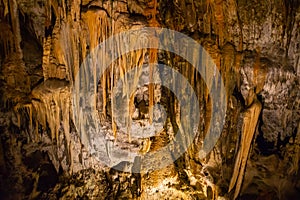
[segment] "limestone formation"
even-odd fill
[[[0,0],[0,144],[0,199],[216,199],[299,199],[300,195],[300,50],[300,0],[77,0]],[[213,60],[206,59],[206,52],[199,53],[186,46],[176,46],[181,38],[167,38],[173,49],[180,49],[206,67],[201,75],[185,58],[170,52],[154,48],[141,48],[125,53],[108,63],[112,58],[126,51],[133,44],[138,46],[148,42],[154,46],[159,43],[159,31],[150,35],[146,32],[131,37],[132,41],[125,41],[117,34],[132,30],[139,30],[145,27],[154,27],[171,29],[186,35],[199,43]],[[167,65],[183,76],[197,95],[199,105],[192,105],[186,88],[182,88],[185,83],[172,80],[157,68],[158,64]],[[142,160],[168,145],[169,155],[157,155],[162,162],[172,160],[180,148],[187,148],[184,154],[163,169],[155,170],[160,163],[149,163],[149,168],[143,165]],[[201,151],[206,138],[214,138],[209,127],[222,133],[213,148],[210,152]],[[219,77],[224,81],[226,97],[214,100],[210,93],[220,86]],[[153,82],[168,81],[176,88],[181,88],[182,97],[178,97],[170,89]],[[187,118],[181,116],[188,113],[192,119],[200,122],[198,127],[189,126]],[[113,36],[116,41],[109,46],[101,46]],[[187,147],[182,147],[175,140],[193,143]],[[195,133],[195,138],[188,137],[184,130]],[[224,122],[221,116],[223,107],[227,108]],[[185,102],[188,112],[182,110],[180,101]],[[128,160],[122,160],[124,152],[128,152]],[[211,120],[213,112],[219,113],[215,119]],[[102,53],[97,48],[104,48],[106,53]],[[223,122],[223,130],[217,130]],[[201,113],[195,113],[198,106]],[[123,152],[115,152],[117,147]],[[104,64],[110,65],[104,70]]]

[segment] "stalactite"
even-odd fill
[[[292,33],[295,25],[296,19],[295,21],[297,7],[298,9],[300,5],[299,1],[295,0],[286,0],[282,2],[284,3],[283,7],[283,11],[284,9],[283,16],[284,23],[286,26],[287,27],[283,29],[283,39],[286,38],[285,47],[285,55],[287,59],[288,57],[289,49],[292,37]]]
[[[115,121],[114,106],[114,99],[111,95],[111,117],[112,129],[115,141],[117,140],[117,125]],[[112,94],[113,89],[114,85],[115,78],[114,75],[115,66],[114,65],[114,61],[111,66],[111,94]],[[115,31],[115,24],[113,19],[111,19],[111,34],[114,35]],[[113,9],[113,2],[111,2],[111,9]],[[117,50],[122,50],[119,48],[117,48]],[[113,55],[116,52],[112,52]],[[114,49],[113,47],[110,49]],[[127,65],[123,66],[123,67],[127,67],[125,66]],[[120,68],[123,69],[122,67]],[[120,73],[122,73],[121,71]]]
[[[193,66],[191,73],[191,84],[194,89],[196,88],[196,80],[198,79],[195,79],[196,73],[196,71],[194,67]]]
[[[42,61],[43,73],[44,80],[47,80],[49,77],[49,70],[48,66],[50,62],[51,46],[51,37],[48,37],[44,39],[43,50],[43,57]]]
[[[45,28],[49,28],[51,25],[51,0],[46,0],[45,3],[45,17],[46,15],[45,24]]]
[[[130,86],[129,84],[128,77],[126,76],[124,77],[125,83],[126,92],[127,108],[127,113],[126,122],[126,126],[128,137],[129,142],[131,142],[131,136],[130,127],[131,129],[130,120],[131,122],[130,118],[131,114],[130,116],[130,95],[129,90]],[[126,74],[127,69],[128,71],[132,64],[131,54],[130,54],[128,55],[130,60],[128,61],[130,62],[127,61],[128,64],[126,64],[125,71]]]
[[[64,136],[66,142],[66,146],[67,152],[70,158],[70,164],[69,168],[72,169],[72,160],[70,130],[70,112],[71,114],[70,105],[70,93],[68,83],[64,81],[50,79],[35,88],[32,92],[32,99],[31,104],[26,104],[22,107],[27,108],[30,118],[30,126],[32,127],[31,131],[35,130],[37,137],[39,134],[39,129],[38,127],[40,123],[45,131],[47,128],[47,124],[49,126],[52,142],[56,141],[56,145],[61,145],[59,134],[61,129],[61,125],[62,125]],[[37,123],[35,129],[33,127],[33,117]],[[35,138],[36,141],[41,139],[39,138]]]
[[[234,200],[238,197],[242,183],[244,175],[248,157],[250,148],[252,141],[256,128],[258,120],[262,107],[261,103],[257,100],[256,95],[252,89],[250,93],[249,92],[248,103],[249,107],[244,114],[244,118],[243,122],[241,138],[240,146],[236,159],[232,177],[230,182],[229,189],[229,193],[233,188],[235,185]]]
[[[298,124],[297,131],[294,144],[295,144],[294,151],[294,155],[296,156],[293,156],[292,161],[292,166],[290,170],[289,169],[288,174],[292,175],[294,172],[294,174],[298,174],[299,168],[300,152],[300,121]]]
[[[19,12],[17,1],[16,3],[16,0],[9,1],[5,0],[3,1],[4,11],[3,16],[1,16],[0,24],[1,24],[0,31],[0,38],[2,42],[3,47],[2,45],[4,55],[7,56],[11,53],[17,53],[17,54],[21,59],[23,55],[20,45],[22,39],[21,37],[19,19]],[[8,18],[8,21],[5,20],[5,18]],[[9,15],[9,17],[6,16]]]
[[[3,16],[6,17],[6,16],[9,12],[9,7],[8,0],[3,0],[4,7],[4,11]]]
[[[21,116],[19,112],[17,112],[17,120],[18,126],[20,129],[21,125]]]
[[[114,117],[114,98],[111,98],[111,109],[112,115],[111,113],[112,123],[112,129],[115,140],[116,142],[117,136],[117,127]],[[113,91],[114,81],[114,72],[113,74],[114,68],[112,64],[111,77],[111,91]]]
[[[78,72],[80,63],[79,57],[80,52],[79,49],[82,49],[81,56],[83,59],[86,55],[86,41],[84,37],[81,42],[81,47],[79,43],[78,44],[79,38],[77,31],[82,33],[80,34],[85,35],[85,32],[80,29],[78,24],[74,24],[74,29],[69,23],[61,22],[57,20],[53,31],[55,35],[59,35],[59,38],[56,40],[55,36],[51,41],[55,44],[51,45],[54,47],[51,53],[55,56],[56,60],[50,61],[51,62],[56,62],[60,63],[59,66],[64,66],[65,69],[63,73],[65,75],[60,79],[65,79],[73,83],[74,78]],[[56,74],[52,74],[50,77],[60,78]],[[60,70],[56,66],[56,70]]]
[[[113,19],[108,17],[107,12],[101,9],[97,10],[89,10],[82,16],[87,23],[88,27],[89,40],[88,45],[92,52],[97,46],[111,35],[114,34],[114,23]],[[112,64],[111,69],[106,71],[102,72],[102,77],[100,77],[100,87],[102,87],[102,91],[100,94],[102,102],[100,110],[101,114],[100,119],[101,121],[106,119],[108,110],[107,109],[108,104],[107,99],[109,95],[109,91],[113,91],[112,90],[114,86],[115,77],[114,68],[114,64]],[[94,91],[95,101],[97,101],[97,88],[98,86],[97,73],[100,73],[97,71],[98,58],[92,57],[91,67],[94,79],[93,80]],[[116,140],[117,129],[116,125],[114,121],[114,109],[113,100],[112,98],[111,107],[111,115],[113,134]],[[106,54],[104,55],[99,55],[101,59],[105,60],[108,59],[104,56],[109,56]],[[89,71],[85,72],[88,81],[89,79]],[[96,110],[97,108],[95,103],[95,107],[93,112],[97,112]],[[89,84],[87,80],[87,87],[85,88],[89,88]],[[112,4],[109,6],[113,7],[113,2],[109,2]],[[87,48],[83,44],[83,49]],[[73,17],[79,17],[79,14],[75,16]],[[110,47],[112,49],[116,48]],[[110,52],[113,54],[115,52]],[[97,126],[99,124],[94,124]]]
[[[152,124],[153,118],[153,114],[154,96],[154,92],[153,75],[153,66],[156,62],[157,64],[157,50],[155,49],[150,49],[149,56],[149,63],[150,61],[149,68],[149,101],[149,120],[150,124]]]
[[[133,51],[130,57],[130,68],[135,67],[134,74],[133,84],[132,86],[133,88],[137,88],[140,76],[142,72],[142,68],[147,50],[143,49]],[[133,115],[135,110],[134,99],[134,92],[135,94],[134,90],[130,95],[129,93],[129,99],[128,112],[129,110],[128,117],[128,124],[127,131],[129,132],[131,128],[131,119]],[[131,139],[129,134],[129,136],[129,142]],[[153,98],[152,101],[154,101]]]
[[[150,49],[149,52],[149,82],[150,80],[149,87],[149,121],[151,125],[152,123],[153,119],[153,115],[154,95],[154,85],[152,84],[153,80],[153,65],[157,63],[157,49]],[[154,0],[149,3],[150,4],[154,5],[150,7],[154,7],[153,8],[145,10],[144,14],[146,15],[144,16],[149,16],[150,18],[148,21],[150,27],[158,27],[159,25],[159,24],[156,18],[157,6],[157,0]],[[152,42],[156,44],[158,43],[157,38],[153,37],[151,39],[150,37],[151,41]]]
[[[203,51],[202,58],[203,58],[202,62],[202,66],[205,66],[205,74],[206,78],[204,79],[208,80],[206,82],[207,88],[203,88],[205,91],[205,102],[208,102],[209,95],[209,91],[206,89],[211,89],[213,87],[213,83],[214,77],[210,75],[212,75],[215,73],[211,70],[213,70],[213,67],[211,67],[211,63],[212,64],[209,59],[206,59],[205,56],[206,56],[204,52]],[[217,62],[216,65],[218,68]]]
[[[14,42],[13,33],[9,30],[12,28],[8,25],[4,23],[1,23],[1,25],[0,30],[1,28],[0,34],[0,38],[2,42],[3,40],[3,52],[5,56],[12,52],[10,48],[11,45],[15,43]],[[4,19],[9,13],[9,9],[8,0],[5,0],[4,3]]]
[[[39,141],[39,124],[38,120],[35,120],[35,128],[34,133],[35,131],[35,137],[36,141]]]
[[[29,104],[24,107],[27,109],[27,113],[29,114],[29,128],[30,134],[33,130],[33,115],[32,108],[32,104]]]
[[[106,111],[107,99],[107,93],[106,95],[107,87],[106,85],[107,81],[106,79],[107,79],[106,73],[104,73],[102,79],[102,99],[103,103],[102,107],[102,111],[104,119],[106,119]]]
[[[22,57],[23,55],[21,54],[23,54],[20,46],[22,38],[21,37],[20,29],[19,18],[18,4],[17,4],[16,0],[11,0],[9,5],[10,9],[10,10],[12,29],[15,37],[14,42],[12,45],[14,45],[15,51],[17,53]]]
[[[255,86],[255,93],[257,94],[261,92],[262,91],[265,84],[265,80],[267,75],[267,70],[264,68],[262,66],[260,62],[260,49],[258,49],[255,61],[253,68],[253,82]]]
[[[224,16],[223,7],[223,0],[209,0],[209,4],[213,10],[213,13],[215,13],[214,17],[217,23],[216,25],[217,25],[216,29],[217,29],[218,38],[219,40],[217,42],[218,46],[223,46],[225,42],[226,33]]]
[[[53,99],[53,97],[51,96],[46,105],[47,109],[48,109],[47,112],[51,113],[47,116],[47,120],[49,124],[49,126],[51,133],[51,139],[52,141],[56,140],[57,131],[56,128],[56,111],[57,113],[56,107],[57,105]]]
[[[242,55],[240,52],[237,52],[235,55],[235,61],[234,66],[235,66],[234,70],[235,74],[239,74],[242,63],[243,56]],[[241,85],[240,76],[236,76],[236,83],[239,90],[240,88],[240,83]]]
[[[235,7],[238,23],[240,33],[239,34],[239,42],[237,50],[238,51],[235,55],[235,65],[234,63],[235,69],[234,67],[235,74],[238,74],[240,71],[242,61],[243,57],[241,53],[243,49],[243,30],[240,18],[238,11],[238,6],[236,0],[235,3]],[[236,80],[238,89],[240,88],[240,76],[236,76]]]
[[[88,24],[89,31],[90,37],[90,48],[93,49],[108,37],[109,35],[106,28],[110,26],[109,22],[108,17],[105,11],[101,10],[95,12],[93,11],[88,11],[86,14],[86,20]],[[92,67],[94,80],[93,79],[95,101],[97,101],[97,90],[98,82],[96,74],[100,72],[95,71],[97,70],[96,64],[97,66],[97,59],[93,57],[92,63]],[[103,107],[102,114],[105,118],[106,114],[106,103],[106,92],[105,94],[106,88],[104,84],[102,96],[103,102]],[[94,112],[96,112],[97,107],[94,107]],[[107,83],[104,81],[102,81],[102,85],[103,84]]]
[[[70,159],[70,170],[72,170],[73,164],[72,153],[73,155],[72,150],[70,132],[70,99],[68,98],[60,98],[60,104],[62,112],[62,122],[64,133],[65,138],[69,155]],[[72,171],[71,172],[72,174]]]
[[[141,155],[145,155],[146,153],[150,151],[151,146],[152,142],[151,142],[150,138],[146,138],[143,142],[142,148],[141,148],[139,152]]]
[[[222,54],[220,58],[221,62],[220,60],[221,65],[220,67],[225,86],[227,96],[226,101],[228,102],[232,93],[233,93],[235,86],[236,88],[239,71],[237,71],[238,66],[236,66],[237,64],[236,58],[237,59],[235,50],[233,46],[227,43],[223,46],[222,51],[221,49]]]
[[[128,141],[131,142],[131,118],[134,111],[134,91],[131,91],[131,88],[135,88],[137,87],[142,70],[142,66],[144,62],[144,58],[147,50],[141,49],[130,52],[125,55],[120,56],[113,65],[114,65],[114,74],[110,77],[114,80],[111,83],[111,90],[115,86],[116,80],[121,79],[123,87],[122,88],[122,94],[125,98],[127,107],[123,110],[127,111],[124,113],[118,113],[118,115],[122,115],[124,117],[126,130],[128,137]],[[124,47],[122,42],[119,42],[116,49],[118,55],[121,55]],[[127,72],[132,69],[133,67],[135,74],[132,81],[128,79]],[[112,97],[112,114],[115,110],[115,103]],[[115,124],[113,125],[113,130],[117,132]],[[119,39],[121,38],[116,38]]]

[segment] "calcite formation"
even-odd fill
[[[0,130],[1,134],[0,157],[0,197],[4,199],[298,199],[300,195],[299,161],[300,151],[300,2],[295,0],[99,0],[0,0],[0,106]],[[145,27],[165,28],[183,33],[200,44],[212,59],[213,63],[202,61],[206,71],[202,74],[184,58],[171,52],[150,48],[137,49],[120,55],[126,47],[127,43],[116,37],[119,33],[132,30],[139,30]],[[200,113],[194,113],[197,106],[188,104],[191,116],[199,116],[199,127],[185,127],[187,121],[181,120],[182,110],[179,99],[170,89],[152,82],[166,78],[157,68],[158,63],[167,65],[183,76],[197,95]],[[185,141],[193,140],[186,152],[171,164],[159,170],[145,170],[140,163],[142,158],[168,145],[175,137]],[[220,123],[224,123],[221,136],[210,152],[201,151],[205,139],[211,127],[217,129]],[[215,69],[219,70],[227,96],[223,99],[212,99],[211,90],[219,85]],[[115,46],[105,47],[107,54],[92,56],[97,48],[111,37],[115,37],[117,42]],[[129,160],[113,159],[115,147],[138,155]],[[143,38],[154,46],[159,42],[158,38],[145,34],[135,36],[136,40]],[[225,121],[221,117],[211,120],[212,115],[223,107],[227,107]],[[106,142],[99,144],[98,131],[88,136],[85,127],[101,131]],[[111,62],[106,70],[98,71],[100,64],[116,55],[120,56]],[[99,123],[91,124],[86,112],[91,112]],[[189,103],[190,97],[183,88],[181,100]],[[188,138],[182,130],[195,131],[195,138]],[[191,49],[186,49],[195,60],[200,56]],[[99,157],[108,159],[114,166],[107,166]],[[124,106],[119,106],[117,98],[124,99]],[[184,83],[173,81],[174,87],[180,87]],[[105,149],[103,156],[97,151],[98,147]],[[175,153],[180,147],[173,146],[170,151]],[[169,37],[168,42],[176,44],[176,39]],[[165,159],[172,159],[174,155],[170,153]],[[158,163],[151,163],[154,169]],[[217,101],[216,108],[212,101]]]

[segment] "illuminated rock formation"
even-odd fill
[[[166,199],[298,199],[300,194],[299,162],[300,154],[300,6],[299,0],[271,0],[265,1],[225,0],[66,0],[0,0],[0,68],[1,98],[0,127],[1,137],[0,158],[1,168],[0,195],[4,199]],[[124,51],[128,44],[118,37],[115,47],[104,47],[107,54],[92,56],[99,44],[124,31],[138,30],[144,27],[158,27],[172,29],[185,34],[200,44],[212,58],[213,63],[185,46],[173,46],[189,53],[193,59],[202,58],[201,64],[207,66],[201,75],[186,59],[174,53],[153,48],[138,49],[127,53],[114,60],[105,71],[98,70],[99,64]],[[199,127],[189,127],[185,117],[182,121],[182,112],[178,97],[168,88],[151,82],[166,78],[158,68],[157,64],[164,64],[174,69],[188,80],[198,99],[200,113],[194,113],[197,106],[189,104],[190,98],[183,87],[181,100],[186,103],[191,116],[199,116]],[[176,132],[180,140],[193,143],[174,163],[159,170],[146,170],[141,164],[142,159],[167,145],[176,138]],[[209,128],[218,129],[220,123],[224,123],[221,136],[210,152],[201,151],[206,136],[210,137]],[[215,64],[224,83],[227,96],[223,99],[213,99],[209,91],[220,86],[218,74],[213,70]],[[154,45],[158,43],[159,33],[149,38],[146,33],[131,37],[137,41],[141,38]],[[132,153],[131,160],[116,159],[115,147]],[[227,107],[225,120],[220,116],[211,121],[212,112],[222,111],[221,107]],[[89,116],[85,115],[88,109],[99,124],[92,124]],[[195,138],[187,137],[183,130],[195,131]],[[184,82],[173,81],[174,88],[180,88]],[[119,105],[113,96],[124,100],[124,106]],[[169,42],[176,45],[179,39],[169,37]],[[181,148],[175,145],[169,148],[174,153]],[[99,142],[99,132],[103,133],[104,143]],[[94,131],[92,135],[88,135],[85,126]],[[113,163],[113,168],[106,167],[105,162]],[[171,154],[161,159],[174,159]],[[82,75],[82,82],[78,81],[78,75]],[[159,163],[151,163],[153,169]],[[127,76],[130,71],[134,76]],[[100,152],[97,148],[106,149]],[[82,101],[88,99],[93,102]],[[214,100],[217,106],[213,107]]]

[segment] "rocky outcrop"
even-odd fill
[[[0,150],[1,176],[1,195],[5,199],[67,199],[83,198],[112,199],[125,198],[158,199],[162,198],[179,199],[296,199],[300,194],[299,169],[300,119],[300,4],[298,0],[239,1],[233,0],[182,1],[132,0],[119,1],[93,0],[60,1],[54,0],[0,0],[0,55],[1,110],[0,114],[1,146]],[[172,53],[151,48],[131,51],[112,62],[111,67],[97,81],[97,61],[106,59],[113,54],[101,55],[89,63],[86,72],[82,66],[98,45],[110,37],[127,30],[136,30],[148,26],[169,28],[183,33],[200,43],[212,58],[223,79],[227,95],[226,100],[218,105],[227,105],[225,121],[221,136],[211,152],[203,158],[200,150],[209,128],[223,122],[217,120],[210,124],[210,117],[213,111],[210,91],[217,83],[205,82],[194,67],[183,58]],[[199,100],[200,123],[192,145],[172,164],[156,171],[143,171],[139,159],[159,150],[173,140],[176,132],[181,140],[190,140],[181,131],[185,123],[180,121],[181,112],[177,97],[168,89],[157,84],[151,84],[152,80],[163,80],[153,63],[165,64],[175,69],[189,81]],[[89,144],[99,145],[96,132],[92,137],[86,136],[83,124],[92,127],[84,109],[90,109],[99,120],[99,126],[107,142],[102,146],[109,155],[114,146],[139,154],[130,161],[114,160],[114,168],[106,167],[97,157],[97,150],[91,151]],[[139,124],[151,125],[152,129],[142,131],[148,138],[136,138],[140,129],[136,128]],[[128,104],[124,108],[117,105],[112,96],[116,94]],[[87,93],[95,103],[89,107],[89,102],[79,101]],[[84,81],[77,85],[76,78],[78,74],[84,74]],[[113,93],[114,86],[122,83],[123,89]],[[155,36],[147,39],[153,44],[159,43]],[[138,86],[137,90],[128,95],[132,86]],[[133,79],[125,74],[133,70]],[[183,101],[188,102],[190,96],[182,96]],[[127,45],[115,47],[119,52]],[[139,78],[143,79],[144,85],[139,85]],[[122,130],[118,125],[119,121],[124,125]],[[90,92],[80,93],[79,88]],[[136,35],[136,39],[148,36]],[[120,173],[115,168],[127,171]],[[175,145],[171,151],[179,150]],[[158,102],[160,107],[152,106]],[[190,110],[196,108],[191,105]]]

